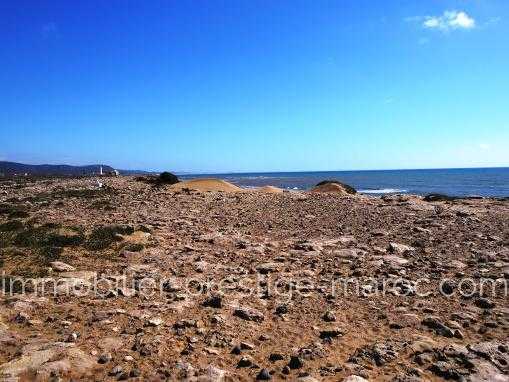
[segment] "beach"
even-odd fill
[[[139,379],[146,380],[249,381],[256,379],[315,381],[366,380],[406,381],[451,379],[506,380],[509,360],[507,290],[509,271],[509,207],[507,200],[485,199],[427,202],[415,195],[388,195],[381,197],[332,192],[285,192],[272,188],[252,192],[212,180],[191,183],[213,191],[194,189],[188,183],[157,187],[130,177],[104,178],[100,189],[92,178],[1,182],[1,255],[4,286],[16,277],[38,281],[21,292],[15,283],[0,296],[0,377],[47,381],[52,377],[103,380]],[[58,286],[52,290],[48,280],[58,280]]]

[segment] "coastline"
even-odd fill
[[[216,177],[230,182],[242,187],[259,187],[268,185],[291,190],[306,190],[311,188],[320,181],[326,179],[336,179],[348,184],[365,193],[383,195],[381,194],[404,193],[422,195],[437,193],[452,196],[476,196],[509,197],[509,168],[474,168],[472,169],[441,169],[419,170],[382,170],[307,172],[254,173],[220,174],[198,174],[194,175],[188,174],[184,175],[181,179]]]

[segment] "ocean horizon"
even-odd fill
[[[313,171],[289,172],[257,172],[235,173],[185,174],[179,177],[183,179],[216,177],[230,182],[244,188],[250,188],[270,185],[289,190],[303,190],[310,189],[320,181],[328,179],[338,180],[354,187],[362,194],[371,195],[377,195],[401,193],[423,195],[435,193],[464,197],[471,196],[494,197],[509,197],[509,167],[490,167],[488,168],[462,168],[428,169],[374,170]]]

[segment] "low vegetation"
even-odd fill
[[[159,175],[158,180],[159,183],[170,184],[175,184],[179,182],[179,180],[177,176],[169,172],[164,172]]]
[[[19,230],[23,228],[23,224],[21,221],[17,220],[12,220],[10,221],[5,222],[7,223],[0,224],[0,232],[10,232]]]
[[[90,250],[100,250],[108,248],[111,245],[116,242],[122,241],[124,239],[120,235],[130,235],[134,232],[134,228],[130,226],[126,225],[111,225],[109,226],[101,226],[97,227],[93,230],[85,244],[85,247]]]
[[[135,178],[136,182],[137,181],[153,184],[157,186],[164,185],[170,185],[175,184],[180,182],[180,181],[177,176],[172,173],[168,172],[163,172],[158,176],[140,176]]]
[[[9,219],[10,218],[26,218],[29,216],[27,208],[21,205],[17,204],[2,203],[1,205],[0,203],[0,215],[7,215]]]
[[[125,250],[132,252],[141,252],[144,248],[145,247],[143,244],[139,243],[128,243],[122,248]]]
[[[37,248],[47,246],[59,247],[76,246],[84,242],[84,235],[78,228],[65,228],[49,223],[51,224],[45,224],[37,227],[33,226],[29,226],[17,233],[14,239],[14,244],[21,247],[28,247]]]

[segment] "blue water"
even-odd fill
[[[303,172],[253,173],[184,175],[180,178],[185,179],[203,177],[217,177],[246,188],[270,185],[286,189],[305,190],[311,188],[319,182],[326,179],[335,179],[353,186],[360,192],[367,194],[376,195],[392,193],[404,193],[424,195],[432,193],[439,193],[454,196],[476,196],[509,197],[509,168],[476,168],[474,169],[438,169],[416,170],[389,170],[355,171]]]

